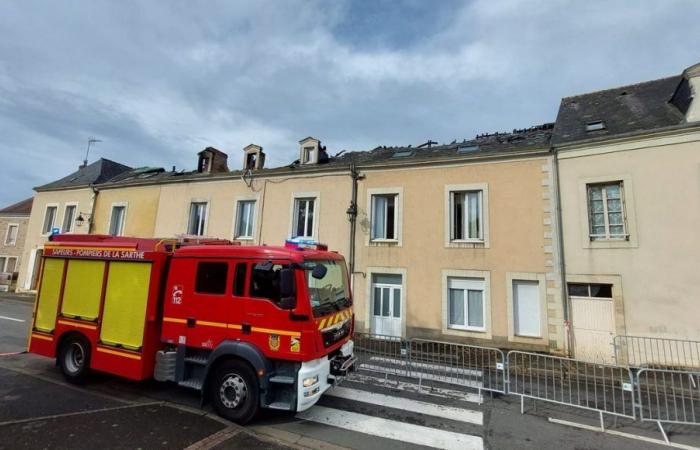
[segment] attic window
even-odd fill
[[[467,153],[477,151],[480,149],[478,145],[466,145],[462,146],[458,146],[458,153]]]
[[[588,122],[586,125],[586,131],[589,132],[594,131],[605,130],[606,126],[604,122],[602,121],[591,121],[593,122]]]
[[[413,155],[413,151],[407,150],[399,150],[401,151],[396,151],[392,156],[392,158],[399,158],[408,157]]]

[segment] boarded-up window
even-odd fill
[[[64,291],[61,313],[66,316],[90,320],[96,320],[99,314],[100,301],[102,289],[105,263],[104,261],[78,260],[69,260]]]
[[[110,266],[105,296],[101,333],[100,338],[104,344],[117,345],[132,349],[139,349],[142,345],[151,270],[151,264],[147,263],[123,262],[112,262]]]
[[[45,260],[38,301],[38,305],[35,323],[35,328],[40,331],[51,332],[54,330],[61,285],[65,260],[63,259],[48,258]]]

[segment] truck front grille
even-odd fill
[[[334,344],[348,336],[350,334],[351,326],[351,320],[346,320],[340,328],[336,328],[325,331],[322,334],[324,345],[326,348]]]

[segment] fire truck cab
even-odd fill
[[[90,369],[138,380],[153,378],[200,390],[205,401],[210,401],[220,415],[241,424],[250,421],[261,407],[300,412],[311,407],[354,364],[352,337],[354,319],[347,271],[343,256],[307,242],[289,242],[283,247],[234,245],[227,241],[180,243],[174,241],[103,236],[58,235],[46,245],[29,346],[31,352],[55,358],[68,381],[83,382]]]

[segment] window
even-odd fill
[[[195,287],[195,292],[207,294],[224,294],[226,289],[228,264],[224,262],[200,262],[197,267],[197,271]]]
[[[410,150],[399,150],[401,151],[396,151],[392,156],[392,158],[403,158],[412,156],[414,152]]]
[[[17,257],[10,257],[2,256],[0,259],[0,273],[14,273],[16,269]]]
[[[57,210],[57,206],[47,206],[45,213],[44,221],[42,229],[42,234],[46,235],[51,234],[53,229],[56,217]]]
[[[612,284],[583,283],[568,283],[568,295],[574,297],[606,298],[608,299],[612,298]]]
[[[485,283],[484,279],[470,278],[458,278],[450,277],[447,280],[448,294],[448,328],[478,331],[485,331],[485,314],[484,301]]]
[[[627,238],[624,213],[623,196],[623,183],[620,181],[609,183],[587,185],[588,197],[589,225],[590,240],[602,240],[625,239]]]
[[[303,164],[307,163],[311,161],[311,156],[314,149],[315,148],[311,146],[309,147],[303,147],[302,152],[302,158],[301,163]]]
[[[538,281],[513,280],[513,306],[514,334],[518,336],[535,337],[541,337],[541,325],[540,318],[541,314],[539,285]]]
[[[253,269],[252,272],[250,288],[250,295],[253,297],[264,298],[270,300],[275,303],[279,303],[281,298],[280,287],[280,272],[283,268],[283,266],[279,264],[274,264],[271,270],[263,269],[258,269],[256,264]]]
[[[295,198],[294,220],[293,237],[304,237],[311,238],[314,234],[314,228],[315,198]]]
[[[123,231],[125,215],[126,211],[126,206],[121,205],[117,205],[112,207],[112,211],[110,219],[109,230],[109,234],[113,236],[118,236],[122,235]]]
[[[397,194],[390,194],[386,195],[372,195],[371,230],[371,240],[397,240],[397,227],[398,223],[397,218]]]
[[[190,208],[188,227],[187,231],[188,235],[201,236],[205,235],[205,226],[207,210],[207,202],[192,202]]]
[[[16,245],[17,238],[18,234],[19,226],[18,224],[9,224],[8,227],[6,234],[5,241],[5,245],[8,246],[12,246]]]
[[[62,231],[63,233],[67,233],[73,231],[74,222],[76,209],[76,205],[66,205],[64,212]]]
[[[236,224],[235,238],[253,239],[253,227],[256,201],[245,201],[239,201],[237,205]]]
[[[450,193],[450,241],[484,241],[482,206],[483,191],[478,190],[472,191],[456,191]]]
[[[469,153],[478,151],[481,148],[477,145],[463,145],[458,147],[458,153]]]
[[[233,294],[235,296],[244,296],[245,290],[245,283],[247,268],[247,263],[238,263],[236,266],[234,279]]]
[[[591,121],[593,122],[588,122],[586,125],[586,131],[589,132],[594,131],[605,130],[606,126],[604,122],[602,121]]]

